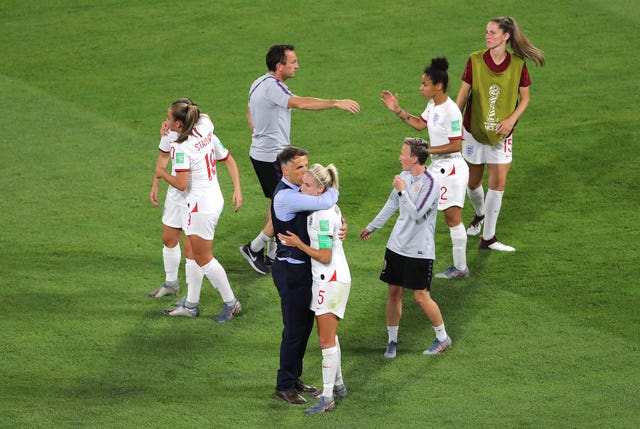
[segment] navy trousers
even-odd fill
[[[313,327],[314,313],[309,309],[312,297],[312,277],[310,264],[293,264],[275,259],[272,266],[272,276],[280,297],[283,326],[280,354],[280,365],[277,375],[276,390],[288,390],[294,388],[297,381],[301,377],[303,366],[303,361],[309,337]]]

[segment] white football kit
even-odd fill
[[[462,150],[464,157],[469,163],[478,165],[487,164],[510,164],[512,160],[513,133],[507,137],[500,140],[498,144],[493,146],[488,144],[483,144],[477,141],[470,132],[465,129]]]
[[[169,184],[168,186],[163,209],[162,222],[163,224],[172,228],[181,229],[187,212],[187,205],[184,193]],[[173,152],[171,149],[171,143],[177,139],[178,135],[176,132],[170,131],[166,136],[162,136],[158,147],[161,152],[169,154],[171,162],[172,170],[171,175],[175,177],[175,164],[173,158]]]
[[[431,163],[428,167],[428,171],[434,176],[440,184],[440,194],[438,206],[439,212],[453,206],[464,207],[469,173],[468,167],[460,152],[440,155],[431,154]],[[461,138],[463,134],[462,115],[456,104],[449,96],[444,104],[436,105],[432,98],[428,103],[420,118],[426,124],[431,148],[446,145],[453,139]]]
[[[313,281],[312,290],[312,298],[310,309],[315,312],[316,316],[324,314],[331,313],[342,319],[344,315],[350,291],[351,279],[349,268],[341,241],[338,237],[342,216],[339,206],[335,205],[329,209],[312,212],[307,218],[307,228],[310,240],[310,247],[316,249],[331,248],[331,261],[327,264],[323,264],[315,259],[311,259]]]
[[[184,192],[187,206],[187,214],[183,228],[185,235],[197,235],[207,240],[213,240],[215,228],[224,205],[224,201],[217,177],[217,161],[226,160],[229,155],[228,151],[213,132],[213,124],[207,115],[202,114],[188,139],[181,143],[171,143],[171,149],[176,152],[173,154],[175,173],[189,171],[189,183],[187,188]]]

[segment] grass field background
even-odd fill
[[[639,427],[640,421],[637,387],[640,383],[640,296],[637,212],[639,205],[638,122],[640,14],[633,1],[445,2],[301,2],[37,1],[3,1],[0,5],[2,60],[0,64],[0,143],[5,167],[0,189],[0,304],[0,427],[41,428],[238,427],[472,427]],[[391,224],[362,243],[357,235],[383,205],[399,167],[397,158],[403,137],[416,135],[378,101],[382,88],[399,93],[401,106],[416,115],[425,108],[418,89],[421,72],[432,57],[444,55],[450,59],[451,96],[454,100],[468,53],[483,48],[486,20],[499,15],[513,15],[532,42],[546,53],[547,67],[530,65],[532,102],[516,130],[514,159],[498,225],[499,239],[518,248],[514,255],[480,252],[473,237],[467,246],[471,279],[454,283],[434,279],[431,293],[440,305],[455,348],[436,358],[421,355],[434,334],[410,296],[406,297],[397,359],[384,360],[386,287],[377,278]],[[265,70],[264,53],[274,43],[294,43],[302,67],[288,85],[296,95],[357,99],[363,108],[356,117],[341,111],[293,112],[292,142],[309,150],[311,162],[335,163],[341,172],[341,206],[350,226],[345,246],[353,274],[352,295],[340,331],[345,379],[351,395],[330,414],[313,418],[273,397],[281,327],[278,297],[271,279],[252,272],[236,250],[262,227],[265,203],[248,159],[250,137],[245,118],[248,87]],[[204,283],[200,319],[168,319],[161,314],[174,300],[152,301],[145,294],[163,282],[159,210],[148,199],[161,124],[171,100],[191,96],[214,120],[218,134],[240,165],[245,204],[237,215],[230,209],[231,183],[222,166],[221,181],[228,204],[217,229],[214,249],[246,311],[243,316],[221,326],[210,322],[220,309],[219,295]],[[321,385],[320,353],[313,333],[305,362],[305,381]],[[436,271],[450,264],[450,238],[442,218],[438,218]],[[464,210],[465,224],[473,216],[470,204]]]

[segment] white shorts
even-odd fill
[[[429,172],[436,177],[440,185],[440,196],[438,206],[438,211],[443,211],[451,207],[455,206],[463,208],[466,195],[466,189],[468,184],[469,174],[468,165],[459,153],[443,155],[432,155],[432,161],[428,168]]]
[[[482,164],[510,164],[512,160],[512,146],[513,134],[507,138],[503,138],[497,145],[493,146],[486,144],[478,143],[470,132],[465,129],[463,134],[462,151],[465,160],[471,164],[481,165]]]
[[[324,314],[331,313],[342,319],[344,315],[349,296],[351,283],[345,283],[337,281],[333,282],[316,282],[314,279],[312,287],[312,299],[310,309],[315,312],[316,316]]]
[[[182,228],[186,236],[196,235],[205,240],[213,240],[215,230],[221,211],[216,213],[211,213],[189,212],[186,217],[185,224]]]
[[[182,204],[177,203],[171,199],[167,198],[164,203],[162,219],[162,224],[172,228],[182,229],[184,224],[186,220],[187,212],[187,208],[186,203]]]

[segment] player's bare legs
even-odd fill
[[[421,308],[429,320],[435,333],[436,337],[431,346],[423,352],[423,354],[432,355],[441,353],[451,346],[452,342],[446,332],[444,322],[439,307],[436,302],[432,299],[428,290],[424,289],[425,290],[414,290],[414,298]]]
[[[388,297],[386,307],[386,320],[388,326],[398,326],[402,315],[402,300],[404,289],[403,287],[392,285],[388,285]]]
[[[431,323],[432,326],[437,326],[443,324],[443,319],[439,307],[435,301],[430,297],[430,293],[425,289],[423,290],[414,290],[414,297],[416,301],[419,305]]]
[[[386,306],[386,317],[388,336],[388,341],[387,348],[384,354],[385,358],[395,358],[396,354],[398,338],[399,323],[402,315],[402,299],[405,288],[395,285],[388,284],[388,296]]]

